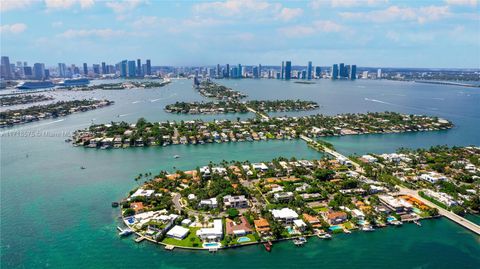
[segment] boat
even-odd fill
[[[422,224],[417,220],[412,221],[417,225],[420,226],[422,226]]]
[[[112,146],[106,145],[104,145],[100,147],[100,149],[105,150],[110,148]]]
[[[133,232],[130,228],[122,229],[119,227],[116,228],[120,231],[119,235],[123,237],[127,236],[133,233]]]
[[[19,83],[17,87],[15,88],[20,89],[27,89],[25,90],[34,89],[53,88],[55,85],[50,81],[26,81]]]
[[[361,230],[367,232],[371,232],[376,230],[372,227],[373,226],[368,225],[364,226],[363,226]]]
[[[321,239],[325,239],[327,240],[332,239],[332,236],[330,234],[326,233],[324,234],[320,234],[316,235],[319,236],[317,237]]]
[[[65,139],[66,144],[67,143],[72,142],[72,139],[68,138],[69,139]]]
[[[293,242],[296,246],[302,246],[307,242],[306,238],[302,237],[296,239],[294,239]]]
[[[90,83],[89,79],[85,78],[77,78],[73,79],[66,79],[62,81],[57,85],[67,87],[80,86],[85,86],[89,84]]]
[[[83,167],[85,166],[81,166],[80,169],[82,169],[82,170],[87,168]]]
[[[112,207],[118,207],[119,205],[119,203],[117,202],[112,202],[111,206],[112,204]]]
[[[180,156],[178,155],[174,155],[173,158],[176,159],[180,158]]]
[[[268,242],[267,242],[263,244],[265,248],[266,251],[269,252],[271,251],[272,245],[270,241]]]

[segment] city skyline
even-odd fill
[[[479,68],[478,59],[480,55],[478,44],[479,27],[478,2],[474,0],[462,1],[423,1],[419,3],[409,3],[394,1],[312,1],[283,3],[260,1],[236,1],[197,3],[184,2],[180,3],[145,1],[111,2],[100,2],[92,0],[66,1],[12,1],[2,3],[1,13],[2,55],[17,60],[43,63],[47,66],[56,66],[60,63],[75,63],[80,67],[83,62],[99,64],[103,62],[115,64],[124,59],[150,59],[158,66],[214,66],[219,63],[241,63],[245,65],[279,65],[285,58],[293,60],[292,64],[306,66],[310,60],[317,66],[329,66],[333,63],[344,62],[355,62],[357,66],[382,67],[438,68]]]

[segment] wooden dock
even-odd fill
[[[142,241],[146,238],[142,236],[138,237],[135,239],[136,244],[137,243],[143,242]]]
[[[176,246],[170,245],[166,245],[165,248],[167,250],[172,251],[175,247]]]

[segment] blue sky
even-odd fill
[[[265,64],[278,64],[283,60],[292,60],[293,64],[304,65],[309,59],[316,65],[330,65],[337,62],[354,63],[360,66],[407,67],[435,67],[480,68],[480,15],[478,0],[397,1],[389,0],[327,0],[270,2],[261,0],[199,1],[166,1],[144,0],[116,1],[82,0],[1,0],[1,54],[9,56],[12,61],[44,62],[50,66],[60,62],[80,64],[84,62],[93,63],[106,62],[115,63],[123,59],[151,59],[153,65],[204,65],[220,63]]]

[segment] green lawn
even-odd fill
[[[350,222],[345,222],[344,225],[344,227],[348,229],[351,229],[355,226]]]
[[[202,246],[202,242],[196,235],[196,231],[200,229],[201,228],[195,227],[190,227],[189,229],[190,231],[188,235],[185,239],[181,240],[179,240],[172,238],[167,237],[161,242],[163,243],[171,245],[187,247],[197,247],[201,248]],[[195,238],[193,242],[192,243],[191,238]],[[194,244],[196,243],[197,245]]]
[[[315,212],[319,213],[320,212],[327,212],[328,210],[328,208],[326,207],[314,207],[312,208]]]
[[[250,241],[241,243],[239,244],[242,244],[256,242],[255,236],[252,234],[248,234],[244,236],[247,237],[251,240]],[[235,242],[239,243],[236,241],[239,237],[238,237],[235,239]]]

